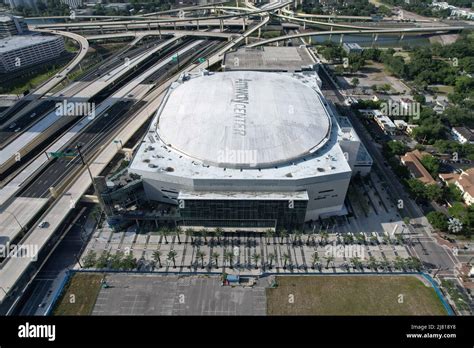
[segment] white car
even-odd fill
[[[49,226],[49,223],[47,221],[43,221],[39,223],[38,226],[40,228],[45,228]]]

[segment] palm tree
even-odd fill
[[[354,257],[350,259],[351,264],[352,262],[353,268],[357,269],[358,268],[360,263],[360,259],[358,257]]]
[[[192,245],[193,243],[193,232],[194,232],[191,228],[187,228],[185,232],[187,236],[190,236],[191,240]]]
[[[288,231],[285,229],[281,229],[280,234],[280,239],[281,237],[280,244],[283,244],[284,240],[284,238],[288,236]]]
[[[320,258],[319,257],[318,253],[317,251],[312,254],[312,269],[316,269],[315,268],[316,263],[318,263]]]
[[[196,257],[201,259],[202,267],[200,268],[204,268],[204,259],[206,255],[206,253],[204,251],[200,250],[198,250],[196,254]]]
[[[176,268],[175,257],[177,256],[177,252],[174,250],[170,250],[167,255],[168,260],[172,260],[173,262],[174,268]]]
[[[273,253],[269,253],[267,256],[267,258],[269,262],[269,268],[272,269],[272,263],[275,258],[275,254]]]
[[[389,269],[390,264],[388,260],[384,259],[380,261],[380,267],[384,269],[385,271],[388,267]]]
[[[260,258],[260,254],[256,253],[253,253],[252,258],[255,263],[255,269],[258,269],[258,262]]]
[[[329,256],[327,257],[326,258],[327,263],[326,265],[326,269],[330,268],[329,267],[329,264],[334,261],[334,257],[333,256]]]
[[[373,235],[372,235],[370,239],[371,243],[375,245],[378,244],[378,240],[377,236]]]
[[[232,263],[233,265],[234,253],[231,251],[226,251],[224,255],[225,259],[229,261],[229,267],[232,268],[233,268],[233,267]]]
[[[284,253],[282,256],[283,261],[284,259],[284,264],[283,269],[286,269],[287,262],[290,258],[289,254],[288,253]]]
[[[271,244],[269,242],[270,237],[271,239],[275,233],[276,232],[272,229],[267,229],[265,233],[266,238],[267,240],[266,239],[267,244]]]
[[[218,245],[220,245],[220,238],[223,234],[223,229],[219,227],[218,226],[215,230],[215,236],[217,237]]]
[[[412,268],[417,270],[419,271],[422,267],[422,262],[416,257],[412,257],[408,260],[410,260],[410,264]]]
[[[196,243],[200,245],[201,243],[201,238],[202,234],[201,236],[201,231],[195,231],[194,234],[197,239],[198,239],[198,243]]]
[[[177,226],[175,230],[175,234],[176,234],[178,240],[178,244],[181,244],[180,235],[181,232],[182,234],[182,230],[181,227]]]
[[[365,236],[361,231],[358,235],[357,233],[356,239],[357,238],[359,244],[361,244],[365,243]]]
[[[166,245],[167,243],[168,245],[167,235],[169,235],[169,231],[170,232],[168,228],[167,227],[163,227],[160,231],[161,235],[164,237]]]
[[[201,235],[204,237],[204,241],[207,246],[207,234],[208,234],[207,230],[203,228],[203,229],[200,230]]]
[[[394,265],[396,269],[403,269],[405,266],[405,261],[399,256],[397,256],[394,261]]]
[[[153,253],[153,258],[156,264],[156,262],[157,262],[159,266],[159,268],[163,267],[161,265],[161,258],[162,254],[161,251],[157,250]]]
[[[213,252],[211,256],[213,258],[215,262],[216,268],[218,268],[218,260],[220,256],[221,255],[217,252]]]
[[[375,270],[377,270],[378,266],[378,264],[374,256],[370,256],[369,259],[369,267]]]
[[[321,232],[321,242],[323,242],[323,244],[327,244],[327,240],[329,235],[327,231],[323,231],[325,232]]]

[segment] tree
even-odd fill
[[[282,258],[284,262],[283,269],[287,269],[286,268],[287,263],[290,258],[289,254],[288,253],[284,253],[282,256]]]
[[[266,238],[267,240],[267,244],[270,244],[269,240],[274,236],[275,232],[275,230],[273,229],[267,229],[265,233]]]
[[[233,268],[232,264],[233,264],[234,255],[232,251],[226,251],[224,254],[224,260],[229,262],[229,267],[232,268]]]
[[[275,254],[273,253],[269,253],[267,256],[267,258],[269,262],[269,268],[272,269],[272,264],[275,258]]]
[[[109,267],[115,270],[117,270],[121,269],[123,265],[123,261],[122,260],[124,256],[124,253],[121,251],[117,251],[115,254],[111,255],[109,262]]]
[[[321,237],[321,241],[324,245],[327,244],[329,235],[327,231],[323,231],[323,233],[322,231],[320,235]]]
[[[369,259],[369,264],[368,262],[369,267],[376,271],[378,267],[378,265],[377,261],[374,256],[370,256]]]
[[[218,226],[215,230],[215,235],[217,238],[219,246],[220,244],[220,238],[222,237],[223,233],[223,229],[219,227]]]
[[[204,258],[206,257],[206,253],[204,251],[200,250],[198,250],[196,254],[196,257],[200,259],[201,259],[201,268],[204,268]]]
[[[108,251],[104,251],[99,257],[97,260],[96,264],[96,268],[106,268],[108,265],[108,261],[110,257],[110,252]]]
[[[388,260],[384,259],[383,258],[380,262],[380,266],[383,270],[387,270],[390,266],[390,262]]]
[[[168,260],[172,260],[173,261],[173,265],[175,269],[176,268],[176,264],[175,259],[177,255],[177,252],[174,250],[170,250],[167,255]]]
[[[448,221],[448,230],[452,233],[456,234],[462,232],[463,230],[463,225],[461,221],[459,219],[455,218],[450,218]]]
[[[438,176],[439,170],[439,165],[440,167],[439,161],[437,158],[431,155],[426,155],[421,158],[421,162],[422,164],[431,175],[431,176],[435,178]]]
[[[326,269],[330,268],[329,267],[329,264],[334,261],[334,256],[327,256],[326,259]]]
[[[356,88],[360,83],[359,79],[356,77],[355,77],[351,79],[351,83],[354,88]]]
[[[447,231],[448,229],[448,217],[441,212],[437,211],[432,211],[427,214],[426,215],[426,219],[427,217],[429,223],[435,228],[442,231]]]
[[[284,237],[285,239],[288,235],[288,231],[285,229],[281,229],[279,235],[280,233],[280,239],[281,237],[280,244],[283,244],[284,240]]]
[[[159,231],[161,235],[162,235],[164,239],[166,244],[168,244],[167,236],[169,235],[170,231],[167,227],[164,227]]]
[[[463,200],[463,195],[459,188],[454,184],[453,183],[449,183],[445,188],[444,195],[446,200],[447,200],[453,203],[458,202],[462,202]]]
[[[200,230],[200,234],[204,237],[204,242],[207,246],[207,238],[208,232],[207,230],[203,228],[203,229]]]
[[[252,259],[255,263],[255,269],[258,269],[258,262],[260,258],[260,254],[256,253],[253,253],[252,258]]]
[[[181,244],[180,235],[181,232],[182,234],[182,230],[181,227],[177,226],[175,230],[175,234],[176,234],[178,240],[178,244]]]
[[[400,269],[400,270],[405,268],[405,263],[404,258],[403,260],[400,256],[396,256],[395,260],[394,261],[394,265],[396,269]]]
[[[192,229],[188,228],[187,228],[185,232],[185,234],[188,236],[190,236],[191,240],[192,245],[194,241],[193,239],[193,235],[194,231]]]
[[[350,259],[350,261],[355,269],[359,268],[361,264],[360,259],[359,257],[354,257]]]
[[[211,255],[211,257],[214,259],[215,263],[217,269],[218,267],[218,260],[220,256],[220,254],[219,253],[214,251]]]
[[[131,252],[129,252],[123,259],[121,264],[123,269],[130,270],[137,268],[137,262],[136,258],[133,257],[133,253]]]
[[[440,187],[436,184],[429,184],[431,185],[426,185],[425,190],[425,196],[428,200],[435,201],[440,201],[443,195],[443,191],[441,187]]]
[[[312,260],[311,258],[312,264],[312,269],[315,269],[315,265],[319,262],[320,259],[317,251],[312,254]]]
[[[157,250],[155,251],[154,252],[152,256],[155,263],[155,264],[158,263],[158,267],[160,268],[162,267],[161,262],[161,258],[162,254],[161,251]]]
[[[426,198],[425,193],[425,185],[419,180],[415,178],[411,178],[406,181],[410,192],[414,196],[415,200],[424,199]]]
[[[406,145],[399,141],[393,140],[386,142],[385,152],[386,151],[387,152],[389,156],[393,156],[398,155],[400,156],[405,154],[407,152],[408,148]]]
[[[84,267],[87,268],[93,268],[97,261],[96,256],[97,258],[96,252],[92,250],[89,250],[85,257],[83,259]]]

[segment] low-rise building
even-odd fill
[[[421,159],[425,156],[430,156],[430,154],[418,150],[414,150],[414,151],[406,153],[401,159],[402,164],[406,166],[409,170],[412,177],[417,179],[426,184],[436,184],[436,182],[431,175],[426,169],[421,162]]]
[[[467,171],[463,171],[459,174],[457,173],[439,174],[439,177],[447,184],[454,184],[462,193],[464,202],[468,205],[474,204],[474,168],[469,168]]]
[[[379,110],[374,110],[379,112],[374,115],[374,120],[378,125],[384,132],[386,134],[394,135],[397,129],[396,125],[394,123],[387,115],[383,115]]]
[[[408,125],[406,121],[402,120],[395,120],[393,121],[397,129],[402,131],[406,130],[406,129]]]
[[[453,136],[455,140],[462,144],[468,143],[473,144],[474,144],[474,132],[470,129],[466,127],[453,127],[451,131]]]
[[[363,49],[359,44],[355,43],[343,43],[343,50],[347,52],[348,54],[353,53],[362,53]]]
[[[445,100],[435,100],[433,104],[433,110],[437,113],[439,114],[444,112],[449,105],[449,103]]]

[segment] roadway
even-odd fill
[[[91,211],[91,207],[79,209],[78,215],[73,215],[73,218],[67,221],[58,228],[64,230],[61,234],[65,236],[59,241],[57,246],[54,251],[37,274],[24,297],[25,302],[19,304],[15,315],[34,315],[39,316],[46,315],[49,307],[53,299],[55,289],[57,289],[67,270],[74,268],[85,242],[96,225],[96,221],[87,218]]]
[[[378,35],[401,34],[435,33],[441,33],[453,31],[460,31],[466,28],[464,27],[457,26],[455,27],[439,27],[407,28],[381,29],[359,30],[318,31],[312,31],[295,34],[281,36],[256,42],[247,46],[248,47],[257,47],[281,41],[291,40],[291,39],[308,37],[326,35],[355,35],[360,34],[364,35],[371,34]]]
[[[154,30],[127,32],[113,33],[107,34],[89,35],[85,35],[86,39],[89,41],[103,40],[117,38],[128,37],[137,38],[141,38],[149,36],[173,35],[198,37],[207,38],[219,38],[228,39],[236,36],[236,33],[217,32],[205,31],[178,30],[170,30],[165,29],[161,30]]]

